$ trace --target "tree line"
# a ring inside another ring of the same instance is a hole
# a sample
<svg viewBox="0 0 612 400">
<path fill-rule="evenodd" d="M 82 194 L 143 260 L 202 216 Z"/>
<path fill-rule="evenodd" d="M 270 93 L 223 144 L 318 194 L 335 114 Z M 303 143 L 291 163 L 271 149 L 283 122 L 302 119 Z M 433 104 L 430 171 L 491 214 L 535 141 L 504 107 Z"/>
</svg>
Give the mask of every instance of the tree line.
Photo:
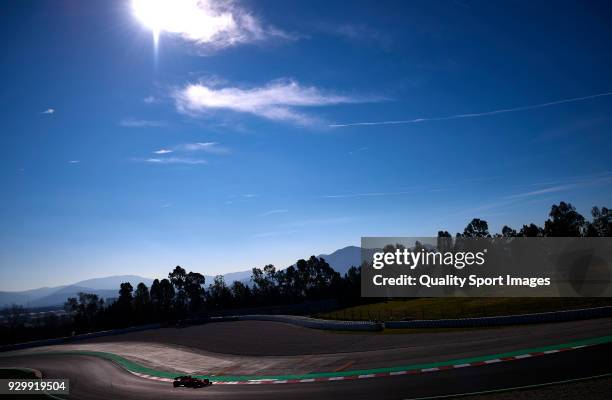
<svg viewBox="0 0 612 400">
<path fill-rule="evenodd" d="M 297 304 L 301 302 L 334 299 L 341 305 L 350 305 L 369 300 L 360 298 L 361 271 L 359 266 L 353 266 L 342 276 L 337 272 L 322 258 L 312 256 L 308 259 L 299 259 L 296 264 L 284 269 L 278 269 L 273 265 L 267 265 L 262 268 L 253 268 L 249 282 L 235 281 L 229 285 L 220 274 L 206 288 L 204 275 L 177 266 L 163 279 L 155 279 L 150 287 L 141 282 L 134 288 L 128 281 L 120 285 L 117 298 L 106 301 L 91 293 L 79 293 L 78 297 L 68 298 L 64 305 L 69 317 L 44 319 L 35 326 L 18 317 L 24 308 L 14 307 L 5 312 L 4 324 L 0 324 L 0 337 L 2 343 L 62 335 L 152 323 L 170 323 L 216 310 L 247 308 L 284 304 Z M 593 207 L 590 222 L 569 203 L 562 202 L 552 206 L 543 227 L 534 224 L 524 225 L 517 230 L 505 225 L 500 233 L 490 234 L 487 221 L 475 217 L 457 237 L 612 237 L 612 216 L 608 208 Z M 446 231 L 438 231 L 438 238 L 450 238 L 451 234 Z"/>
<path fill-rule="evenodd" d="M 75 330 L 79 332 L 112 327 L 122 327 L 157 322 L 170 322 L 201 315 L 207 311 L 238 308 L 300 303 L 306 300 L 314 301 L 334 298 L 346 304 L 359 299 L 360 271 L 354 266 L 342 277 L 324 259 L 312 256 L 307 260 L 301 259 L 295 264 L 283 270 L 277 270 L 272 264 L 261 268 L 253 268 L 249 282 L 234 281 L 231 285 L 227 284 L 222 275 L 216 276 L 211 284 L 205 289 L 205 276 L 196 272 L 187 272 L 182 266 L 177 266 L 169 273 L 167 278 L 154 280 L 150 287 L 141 282 L 134 288 L 130 282 L 120 284 L 118 299 L 106 302 L 95 294 L 83 293 L 66 301 L 64 308 L 73 318 Z"/>
</svg>

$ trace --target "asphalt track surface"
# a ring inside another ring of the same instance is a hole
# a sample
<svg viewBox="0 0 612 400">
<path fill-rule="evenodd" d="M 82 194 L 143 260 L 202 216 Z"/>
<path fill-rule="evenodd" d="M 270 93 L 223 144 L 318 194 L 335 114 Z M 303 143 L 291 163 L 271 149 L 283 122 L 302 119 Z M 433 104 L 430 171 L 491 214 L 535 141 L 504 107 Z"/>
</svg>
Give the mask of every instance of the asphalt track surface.
<svg viewBox="0 0 612 400">
<path fill-rule="evenodd" d="M 216 385 L 201 389 L 172 388 L 171 384 L 143 379 L 128 372 L 115 363 L 95 357 L 79 355 L 47 355 L 37 354 L 0 357 L 0 366 L 18 366 L 39 369 L 47 378 L 68 378 L 71 382 L 71 399 L 166 399 L 199 398 L 250 399 L 402 399 L 475 392 L 546 383 L 612 373 L 612 344 L 602 344 L 559 353 L 501 363 L 420 374 L 344 381 L 273 385 Z M 450 349 L 465 347 L 471 353 L 487 354 L 498 353 L 498 347 L 511 346 L 516 350 L 542 344 L 549 344 L 612 333 L 612 321 L 606 319 L 578 322 L 457 332 L 390 335 L 339 334 L 316 331 L 275 323 L 224 323 L 174 330 L 154 330 L 125 337 L 100 338 L 90 342 L 125 340 L 156 342 L 191 339 L 194 345 L 219 352 L 230 350 L 235 354 L 250 348 L 264 359 L 267 352 L 302 354 L 326 354 L 335 350 L 373 356 L 371 347 L 384 354 L 393 349 L 399 350 L 408 348 L 419 353 L 431 351 L 438 362 L 453 358 L 455 353 L 446 357 L 440 356 Z M 271 336 L 252 345 L 254 337 L 261 338 L 263 333 Z"/>
<path fill-rule="evenodd" d="M 460 348 L 467 353 L 485 350 L 491 353 L 545 345 L 612 334 L 612 318 L 599 319 L 559 323 L 543 324 L 438 332 L 434 330 L 408 334 L 353 333 L 337 333 L 300 327 L 284 323 L 255 321 L 226 322 L 206 324 L 179 329 L 175 328 L 163 328 L 92 339 L 78 342 L 81 343 L 139 342 L 172 344 L 212 353 L 246 356 L 284 356 L 345 353 L 402 349 L 418 352 L 427 347 L 426 355 L 437 356 L 447 356 L 456 352 Z"/>
<path fill-rule="evenodd" d="M 6 366 L 17 362 L 42 371 L 44 376 L 50 378 L 69 378 L 71 386 L 70 399 L 190 399 L 198 398 L 227 399 L 402 399 L 463 393 L 537 384 L 612 373 L 610 358 L 612 354 L 612 344 L 605 344 L 528 359 L 490 365 L 429 373 L 420 375 L 308 384 L 224 386 L 216 385 L 200 389 L 174 388 L 168 383 L 145 380 L 129 373 L 111 362 L 88 356 L 25 356 L 8 360 L 0 360 L 0 365 Z"/>
</svg>

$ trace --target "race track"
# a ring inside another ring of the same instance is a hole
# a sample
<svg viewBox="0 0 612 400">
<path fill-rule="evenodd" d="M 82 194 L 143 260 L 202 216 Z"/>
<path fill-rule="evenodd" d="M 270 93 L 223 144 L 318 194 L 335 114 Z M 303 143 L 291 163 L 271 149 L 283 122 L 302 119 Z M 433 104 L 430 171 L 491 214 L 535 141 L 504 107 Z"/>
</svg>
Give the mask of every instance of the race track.
<svg viewBox="0 0 612 400">
<path fill-rule="evenodd" d="M 202 389 L 174 389 L 170 383 L 144 379 L 132 374 L 113 362 L 90 356 L 76 355 L 45 355 L 42 350 L 32 349 L 31 354 L 19 353 L 0 357 L 0 366 L 20 366 L 38 369 L 48 378 L 69 378 L 71 382 L 71 399 L 163 399 L 184 398 L 325 399 L 403 399 L 473 392 L 553 382 L 612 373 L 612 342 L 536 357 L 466 368 L 452 369 L 414 375 L 393 376 L 380 378 L 278 385 L 216 385 Z M 263 330 L 273 336 L 280 333 L 294 332 L 293 339 L 284 339 L 288 343 L 298 337 L 302 348 L 271 346 L 276 352 L 292 350 L 300 354 L 292 356 L 273 356 L 261 354 L 267 345 L 255 345 L 255 350 L 260 354 L 247 356 L 265 363 L 269 357 L 296 357 L 309 360 L 308 367 L 312 368 L 319 356 L 338 356 L 332 349 L 340 347 L 342 356 L 361 361 L 356 366 L 351 364 L 348 369 L 373 365 L 397 365 L 397 361 L 446 360 L 469 354 L 490 354 L 511 348 L 518 349 L 612 333 L 612 320 L 595 320 L 576 323 L 565 323 L 523 327 L 452 332 L 387 335 L 342 334 L 314 331 L 276 323 L 248 322 L 239 323 L 241 333 L 250 328 L 250 340 Z M 169 330 L 173 335 L 200 336 L 202 345 L 198 348 L 192 347 L 194 353 L 213 354 L 201 348 L 210 346 L 209 338 L 220 342 L 228 339 L 219 338 L 220 330 L 236 331 L 236 325 L 221 323 L 206 326 Z M 99 338 L 83 345 L 106 345 L 118 343 L 161 345 L 163 330 L 143 332 L 140 336 Z M 234 354 L 228 354 L 229 359 L 246 346 L 234 333 Z M 156 335 L 156 341 L 143 342 L 143 336 Z M 305 348 L 313 352 L 304 357 Z M 364 342 L 370 342 L 371 348 L 364 347 Z M 214 330 L 202 336 L 203 330 Z M 369 356 L 375 358 L 367 363 Z M 394 358 L 392 354 L 402 354 Z"/>
<path fill-rule="evenodd" d="M 42 371 L 44 376 L 52 378 L 71 378 L 71 399 L 149 399 L 214 398 L 237 399 L 372 399 L 401 399 L 471 392 L 544 383 L 597 375 L 612 373 L 609 356 L 612 352 L 612 345 L 601 345 L 547 356 L 479 367 L 451 370 L 419 375 L 322 383 L 283 385 L 255 385 L 233 386 L 215 385 L 202 389 L 173 388 L 171 384 L 146 380 L 131 374 L 110 362 L 93 357 L 81 356 L 26 356 L 10 361 L 0 359 L 0 365 L 11 365 L 16 362 Z"/>
</svg>

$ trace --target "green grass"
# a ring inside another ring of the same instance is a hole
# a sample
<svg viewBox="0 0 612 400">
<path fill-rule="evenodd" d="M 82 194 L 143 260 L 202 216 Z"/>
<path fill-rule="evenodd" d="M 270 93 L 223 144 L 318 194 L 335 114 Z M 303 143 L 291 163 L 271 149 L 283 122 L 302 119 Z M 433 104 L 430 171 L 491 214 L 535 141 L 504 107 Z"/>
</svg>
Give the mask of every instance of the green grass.
<svg viewBox="0 0 612 400">
<path fill-rule="evenodd" d="M 481 317 L 564 310 L 612 305 L 612 299 L 606 298 L 416 298 L 414 299 L 398 299 L 350 307 L 330 312 L 316 314 L 314 317 L 326 319 L 349 320 L 387 320 L 433 319 Z"/>
</svg>

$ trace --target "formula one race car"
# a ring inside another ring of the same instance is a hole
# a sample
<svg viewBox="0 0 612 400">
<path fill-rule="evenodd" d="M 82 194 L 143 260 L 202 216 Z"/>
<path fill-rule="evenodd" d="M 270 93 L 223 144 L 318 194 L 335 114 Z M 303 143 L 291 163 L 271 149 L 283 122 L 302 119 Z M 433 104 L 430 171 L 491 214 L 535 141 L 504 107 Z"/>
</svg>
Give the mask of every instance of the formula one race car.
<svg viewBox="0 0 612 400">
<path fill-rule="evenodd" d="M 173 386 L 176 388 L 182 386 L 192 388 L 200 388 L 208 386 L 212 384 L 208 379 L 201 379 L 190 376 L 181 376 L 174 378 Z"/>
</svg>

